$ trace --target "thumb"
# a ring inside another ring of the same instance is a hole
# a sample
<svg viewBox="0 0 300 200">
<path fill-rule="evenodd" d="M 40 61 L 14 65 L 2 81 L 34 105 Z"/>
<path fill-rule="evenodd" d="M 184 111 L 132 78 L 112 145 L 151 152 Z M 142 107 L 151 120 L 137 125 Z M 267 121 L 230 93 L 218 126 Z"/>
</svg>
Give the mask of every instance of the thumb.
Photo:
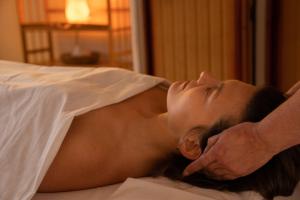
<svg viewBox="0 0 300 200">
<path fill-rule="evenodd" d="M 200 156 L 199 158 L 188 165 L 183 172 L 183 176 L 189 176 L 189 175 L 194 173 L 195 172 L 200 170 L 204 168 L 206 166 L 202 163 L 204 162 L 203 157 L 204 156 Z"/>
<path fill-rule="evenodd" d="M 220 136 L 221 135 L 217 135 L 213 136 L 208 139 L 207 145 L 203 153 L 205 154 L 215 145 L 218 140 Z"/>
<path fill-rule="evenodd" d="M 199 171 L 211 164 L 214 160 L 214 159 L 213 155 L 209 152 L 207 153 L 202 155 L 196 160 L 189 164 L 185 169 L 183 173 L 183 176 L 190 176 L 188 175 L 195 173 L 193 172 Z"/>
<path fill-rule="evenodd" d="M 207 145 L 202 155 L 201 156 L 186 167 L 183 173 L 183 176 L 187 176 L 197 171 L 201 170 L 207 166 L 213 161 L 213 157 L 210 155 L 209 150 L 215 145 L 218 140 L 220 135 L 215 135 L 217 136 L 209 137 Z"/>
</svg>

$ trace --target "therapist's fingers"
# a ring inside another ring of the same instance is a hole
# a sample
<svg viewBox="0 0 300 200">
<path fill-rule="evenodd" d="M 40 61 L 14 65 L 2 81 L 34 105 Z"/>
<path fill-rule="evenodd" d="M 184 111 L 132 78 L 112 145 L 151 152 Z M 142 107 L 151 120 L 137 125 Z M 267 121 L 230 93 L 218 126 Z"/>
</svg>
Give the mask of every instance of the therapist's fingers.
<svg viewBox="0 0 300 200">
<path fill-rule="evenodd" d="M 222 176 L 220 176 L 220 180 L 233 180 L 238 178 L 239 177 L 231 174 L 226 174 Z"/>
<path fill-rule="evenodd" d="M 214 161 L 214 158 L 211 156 L 206 154 L 202 154 L 204 155 L 201 155 L 198 159 L 194 161 L 186 167 L 183 173 L 183 176 L 187 176 L 206 167 L 206 166 Z"/>
<path fill-rule="evenodd" d="M 220 176 L 226 174 L 228 174 L 228 170 L 227 170 L 220 165 L 217 161 L 214 161 L 212 162 L 205 167 L 205 168 L 201 171 L 205 174 L 210 177 Z"/>
<path fill-rule="evenodd" d="M 223 175 L 218 175 L 218 176 L 216 175 L 208 176 L 209 178 L 220 181 L 234 180 L 234 179 L 238 178 L 238 177 L 231 175 L 233 174 L 227 173 L 229 174 L 223 173 L 221 174 Z"/>
<path fill-rule="evenodd" d="M 225 180 L 229 180 L 227 179 L 231 180 L 231 178 L 235 178 L 230 174 L 231 173 L 223 169 L 219 169 L 221 170 L 215 170 L 217 174 L 211 173 L 210 172 L 206 172 L 204 173 L 208 178 L 220 181 Z"/>
<path fill-rule="evenodd" d="M 203 172 L 206 175 L 210 178 L 217 180 L 225 180 L 226 178 L 230 179 L 235 177 L 230 171 L 226 169 L 221 167 L 219 163 L 215 162 L 213 162 L 213 163 L 207 166 Z"/>
<path fill-rule="evenodd" d="M 208 165 L 214 161 L 214 156 L 209 153 L 209 151 L 215 144 L 218 140 L 219 136 L 219 134 L 208 139 L 207 145 L 203 153 L 198 159 L 194 161 L 186 167 L 183 173 L 183 176 L 187 176 L 206 167 Z"/>
</svg>

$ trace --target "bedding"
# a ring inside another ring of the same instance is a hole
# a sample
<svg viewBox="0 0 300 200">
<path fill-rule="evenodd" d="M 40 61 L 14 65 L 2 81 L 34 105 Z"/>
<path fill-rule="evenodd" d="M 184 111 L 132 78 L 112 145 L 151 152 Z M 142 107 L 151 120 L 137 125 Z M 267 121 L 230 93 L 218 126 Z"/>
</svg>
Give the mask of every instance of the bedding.
<svg viewBox="0 0 300 200">
<path fill-rule="evenodd" d="M 89 200 L 138 200 L 145 200 L 150 199 L 161 200 L 170 199 L 175 200 L 179 199 L 202 200 L 262 200 L 263 198 L 258 194 L 252 191 L 239 193 L 224 192 L 196 187 L 185 183 L 170 180 L 164 177 L 159 177 L 155 178 L 151 177 L 145 177 L 141 178 L 129 178 L 123 183 L 86 190 L 70 192 L 56 193 L 37 193 L 32 200 L 80 200 L 84 199 Z M 292 197 L 277 197 L 273 200 L 299 200 L 300 192 L 300 184 L 297 188 Z"/>
<path fill-rule="evenodd" d="M 262 197 L 258 194 L 254 192 L 243 192 L 239 194 L 230 192 L 223 192 L 210 189 L 206 189 L 195 187 L 185 183 L 173 181 L 171 181 L 164 177 L 160 177 L 157 182 L 150 179 L 143 180 L 131 178 L 127 179 L 125 183 L 114 193 L 112 195 L 108 200 L 141 200 L 139 199 L 148 200 L 153 200 L 151 199 L 160 200 L 170 199 L 175 200 L 183 200 L 181 199 L 190 200 L 246 200 L 251 200 L 249 199 L 258 200 L 262 200 Z"/>
<path fill-rule="evenodd" d="M 166 80 L 115 68 L 46 67 L 4 61 L 0 61 L 0 132 L 0 168 L 1 172 L 0 187 L 0 199 L 19 200 L 31 199 L 36 200 L 97 200 L 110 200 L 159 199 L 197 199 L 210 200 L 214 199 L 247 200 L 262 200 L 261 196 L 254 192 L 232 193 L 206 189 L 196 187 L 162 177 L 153 178 L 147 177 L 135 179 L 129 178 L 123 183 L 86 190 L 56 193 L 39 193 L 35 194 L 40 183 L 57 152 L 74 117 L 94 109 L 119 102 L 148 89 Z M 293 197 L 283 198 L 276 198 L 276 200 L 298 200 L 300 195 L 299 185 Z"/>
<path fill-rule="evenodd" d="M 120 183 L 118 184 L 110 185 L 102 187 L 95 188 L 77 191 L 64 192 L 52 193 L 36 193 L 32 199 L 33 200 L 107 200 L 122 184 Z"/>
<path fill-rule="evenodd" d="M 150 178 L 152 177 L 145 177 L 143 178 L 129 178 L 122 184 L 117 184 L 88 190 L 76 191 L 72 192 L 54 193 L 37 193 L 32 200 L 71 200 L 78 200 L 82 199 L 95 200 L 99 199 L 104 200 L 138 200 L 142 199 L 147 200 L 147 199 L 163 200 L 167 199 L 178 200 L 186 199 L 185 200 L 232 200 L 263 200 L 257 193 L 253 192 L 244 192 L 239 194 L 235 193 L 228 192 L 224 192 L 208 189 L 199 188 L 185 183 L 170 180 L 164 177 Z"/>
<path fill-rule="evenodd" d="M 26 200 L 31 199 L 37 190 L 48 168 L 56 155 L 63 140 L 74 117 L 85 113 L 91 110 L 119 102 L 153 87 L 156 85 L 165 81 L 164 79 L 143 75 L 126 70 L 114 68 L 47 67 L 18 63 L 4 61 L 0 61 L 0 100 L 1 104 L 0 111 L 0 169 L 1 173 L 0 186 L 0 199 L 19 200 Z"/>
</svg>

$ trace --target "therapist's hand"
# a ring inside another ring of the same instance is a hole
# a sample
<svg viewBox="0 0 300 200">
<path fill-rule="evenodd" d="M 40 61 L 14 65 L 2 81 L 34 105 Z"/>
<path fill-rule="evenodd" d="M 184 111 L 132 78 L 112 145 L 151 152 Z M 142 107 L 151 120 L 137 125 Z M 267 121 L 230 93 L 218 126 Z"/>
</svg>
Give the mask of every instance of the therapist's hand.
<svg viewBox="0 0 300 200">
<path fill-rule="evenodd" d="M 257 132 L 256 123 L 245 122 L 228 129 L 219 134 L 208 139 L 208 144 L 205 150 L 201 156 L 190 164 L 185 170 L 183 174 L 184 176 L 189 175 L 199 170 L 203 170 L 207 175 L 215 179 L 224 180 L 230 180 L 250 174 L 262 166 L 270 160 L 275 153 L 263 140 Z"/>
</svg>

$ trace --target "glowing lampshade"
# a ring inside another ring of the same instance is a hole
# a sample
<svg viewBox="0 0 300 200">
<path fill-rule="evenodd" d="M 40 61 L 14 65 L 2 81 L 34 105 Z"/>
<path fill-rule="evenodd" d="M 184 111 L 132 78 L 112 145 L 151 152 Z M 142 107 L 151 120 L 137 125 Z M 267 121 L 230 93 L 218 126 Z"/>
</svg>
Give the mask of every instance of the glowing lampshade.
<svg viewBox="0 0 300 200">
<path fill-rule="evenodd" d="M 65 14 L 68 21 L 68 22 L 73 23 L 80 23 L 85 22 L 89 20 L 90 12 L 89 6 L 88 5 L 87 0 L 67 0 L 66 3 L 66 5 Z"/>
</svg>

